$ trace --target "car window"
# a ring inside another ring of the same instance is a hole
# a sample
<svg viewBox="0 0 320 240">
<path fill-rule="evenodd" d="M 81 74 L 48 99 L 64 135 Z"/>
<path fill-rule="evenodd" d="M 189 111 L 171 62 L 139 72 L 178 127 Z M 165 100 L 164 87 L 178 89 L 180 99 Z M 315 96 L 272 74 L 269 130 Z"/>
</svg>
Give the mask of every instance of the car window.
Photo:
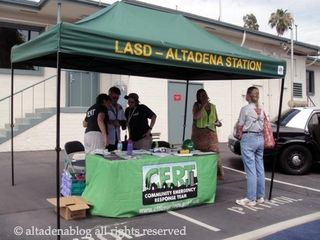
<svg viewBox="0 0 320 240">
<path fill-rule="evenodd" d="M 289 110 L 285 111 L 281 114 L 280 121 L 280 126 L 284 126 L 295 116 L 301 111 L 297 109 L 287 109 Z M 275 117 L 271 120 L 272 123 L 277 124 L 278 117 L 277 116 Z"/>
<path fill-rule="evenodd" d="M 320 142 L 320 113 L 317 113 L 313 114 L 309 121 L 308 126 L 308 130 L 309 132 L 317 143 L 319 144 Z"/>
<path fill-rule="evenodd" d="M 319 124 L 318 120 L 318 116 L 319 115 L 315 114 L 310 118 L 309 124 L 315 125 Z"/>
<path fill-rule="evenodd" d="M 318 113 L 316 113 L 312 115 L 310 119 L 308 124 L 308 128 L 309 130 L 315 126 L 319 125 L 320 115 L 320 113 L 316 114 Z"/>
</svg>

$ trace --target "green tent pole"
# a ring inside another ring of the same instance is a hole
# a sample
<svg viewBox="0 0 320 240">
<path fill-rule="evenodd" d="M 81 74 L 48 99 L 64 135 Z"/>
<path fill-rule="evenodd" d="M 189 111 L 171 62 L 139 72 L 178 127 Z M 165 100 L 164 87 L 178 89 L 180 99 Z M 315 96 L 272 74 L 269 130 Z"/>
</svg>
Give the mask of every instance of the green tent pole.
<svg viewBox="0 0 320 240">
<path fill-rule="evenodd" d="M 14 142 L 13 138 L 14 136 L 13 132 L 14 122 L 13 117 L 14 119 L 14 112 L 13 114 L 14 108 L 14 65 L 12 62 L 11 67 L 11 118 L 10 122 L 11 132 L 11 168 L 12 182 L 12 186 L 16 185 L 15 184 L 14 177 L 14 145 L 13 147 Z"/>
<path fill-rule="evenodd" d="M 283 95 L 284 90 L 284 86 L 285 78 L 282 78 L 281 88 L 279 105 L 278 114 L 277 124 L 276 133 L 276 143 L 275 147 L 276 151 L 273 157 L 272 168 L 272 172 L 270 188 L 269 195 L 269 200 L 271 200 L 272 196 L 273 185 L 274 179 L 274 175 L 277 159 L 278 155 L 277 144 L 277 140 L 279 139 L 280 121 L 282 109 Z"/>
<path fill-rule="evenodd" d="M 188 98 L 189 84 L 189 80 L 187 80 L 186 85 L 185 101 L 185 107 L 184 116 L 183 131 L 182 144 L 185 139 L 185 130 L 186 126 L 187 110 Z"/>
</svg>

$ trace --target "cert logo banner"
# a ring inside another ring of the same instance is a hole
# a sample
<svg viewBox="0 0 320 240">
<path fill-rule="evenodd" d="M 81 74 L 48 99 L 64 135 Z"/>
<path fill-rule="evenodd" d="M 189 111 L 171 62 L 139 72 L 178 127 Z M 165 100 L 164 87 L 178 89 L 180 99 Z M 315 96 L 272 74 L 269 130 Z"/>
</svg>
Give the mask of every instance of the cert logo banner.
<svg viewBox="0 0 320 240">
<path fill-rule="evenodd" d="M 197 197 L 197 185 L 198 181 L 197 176 L 197 164 L 193 160 L 188 162 L 173 163 L 167 164 L 162 164 L 143 166 L 143 183 L 143 191 L 142 196 L 144 205 L 156 204 L 175 201 L 188 199 Z"/>
</svg>

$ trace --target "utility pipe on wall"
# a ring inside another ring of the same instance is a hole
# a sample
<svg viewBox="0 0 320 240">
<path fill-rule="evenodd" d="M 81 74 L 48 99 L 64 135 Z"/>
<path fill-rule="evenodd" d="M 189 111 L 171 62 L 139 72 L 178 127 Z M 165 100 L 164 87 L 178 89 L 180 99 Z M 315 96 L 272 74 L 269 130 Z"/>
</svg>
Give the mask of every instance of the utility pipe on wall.
<svg viewBox="0 0 320 240">
<path fill-rule="evenodd" d="M 290 68 L 291 74 L 291 96 L 290 100 L 293 101 L 293 92 L 294 88 L 293 90 L 294 76 L 294 66 L 293 59 L 294 61 L 293 56 L 294 52 L 293 45 L 294 47 L 293 42 L 293 27 L 289 28 L 291 29 L 291 59 L 290 57 L 291 61 L 290 59 L 291 63 L 291 70 Z"/>
<path fill-rule="evenodd" d="M 244 30 L 243 37 L 241 44 L 241 48 L 244 44 L 246 39 L 246 30 Z"/>
<path fill-rule="evenodd" d="M 61 23 L 61 0 L 58 0 L 57 5 L 57 24 Z"/>
</svg>

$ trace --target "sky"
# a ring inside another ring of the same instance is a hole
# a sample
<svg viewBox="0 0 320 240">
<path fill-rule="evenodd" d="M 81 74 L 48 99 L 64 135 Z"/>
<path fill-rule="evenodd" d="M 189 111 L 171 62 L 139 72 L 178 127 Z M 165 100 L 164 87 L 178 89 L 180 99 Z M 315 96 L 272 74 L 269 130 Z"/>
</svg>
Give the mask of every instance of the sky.
<svg viewBox="0 0 320 240">
<path fill-rule="evenodd" d="M 255 0 L 220 0 L 221 4 L 221 9 L 220 20 L 224 22 L 240 26 L 243 26 L 243 16 L 253 13 L 256 17 L 259 25 L 259 31 L 265 32 L 277 35 L 275 28 L 273 29 L 267 24 L 271 13 L 281 8 L 291 13 L 295 21 L 294 24 L 298 26 L 294 29 L 294 40 L 296 37 L 296 32 L 295 30 L 297 27 L 297 37 L 298 41 L 319 46 L 320 46 L 320 0 L 265 0 L 259 1 Z M 218 20 L 219 16 L 219 0 L 139 0 L 148 3 L 178 10 Z M 290 30 L 282 36 L 290 39 Z M 99 0 L 103 2 L 110 3 L 116 2 L 113 0 Z"/>
</svg>

